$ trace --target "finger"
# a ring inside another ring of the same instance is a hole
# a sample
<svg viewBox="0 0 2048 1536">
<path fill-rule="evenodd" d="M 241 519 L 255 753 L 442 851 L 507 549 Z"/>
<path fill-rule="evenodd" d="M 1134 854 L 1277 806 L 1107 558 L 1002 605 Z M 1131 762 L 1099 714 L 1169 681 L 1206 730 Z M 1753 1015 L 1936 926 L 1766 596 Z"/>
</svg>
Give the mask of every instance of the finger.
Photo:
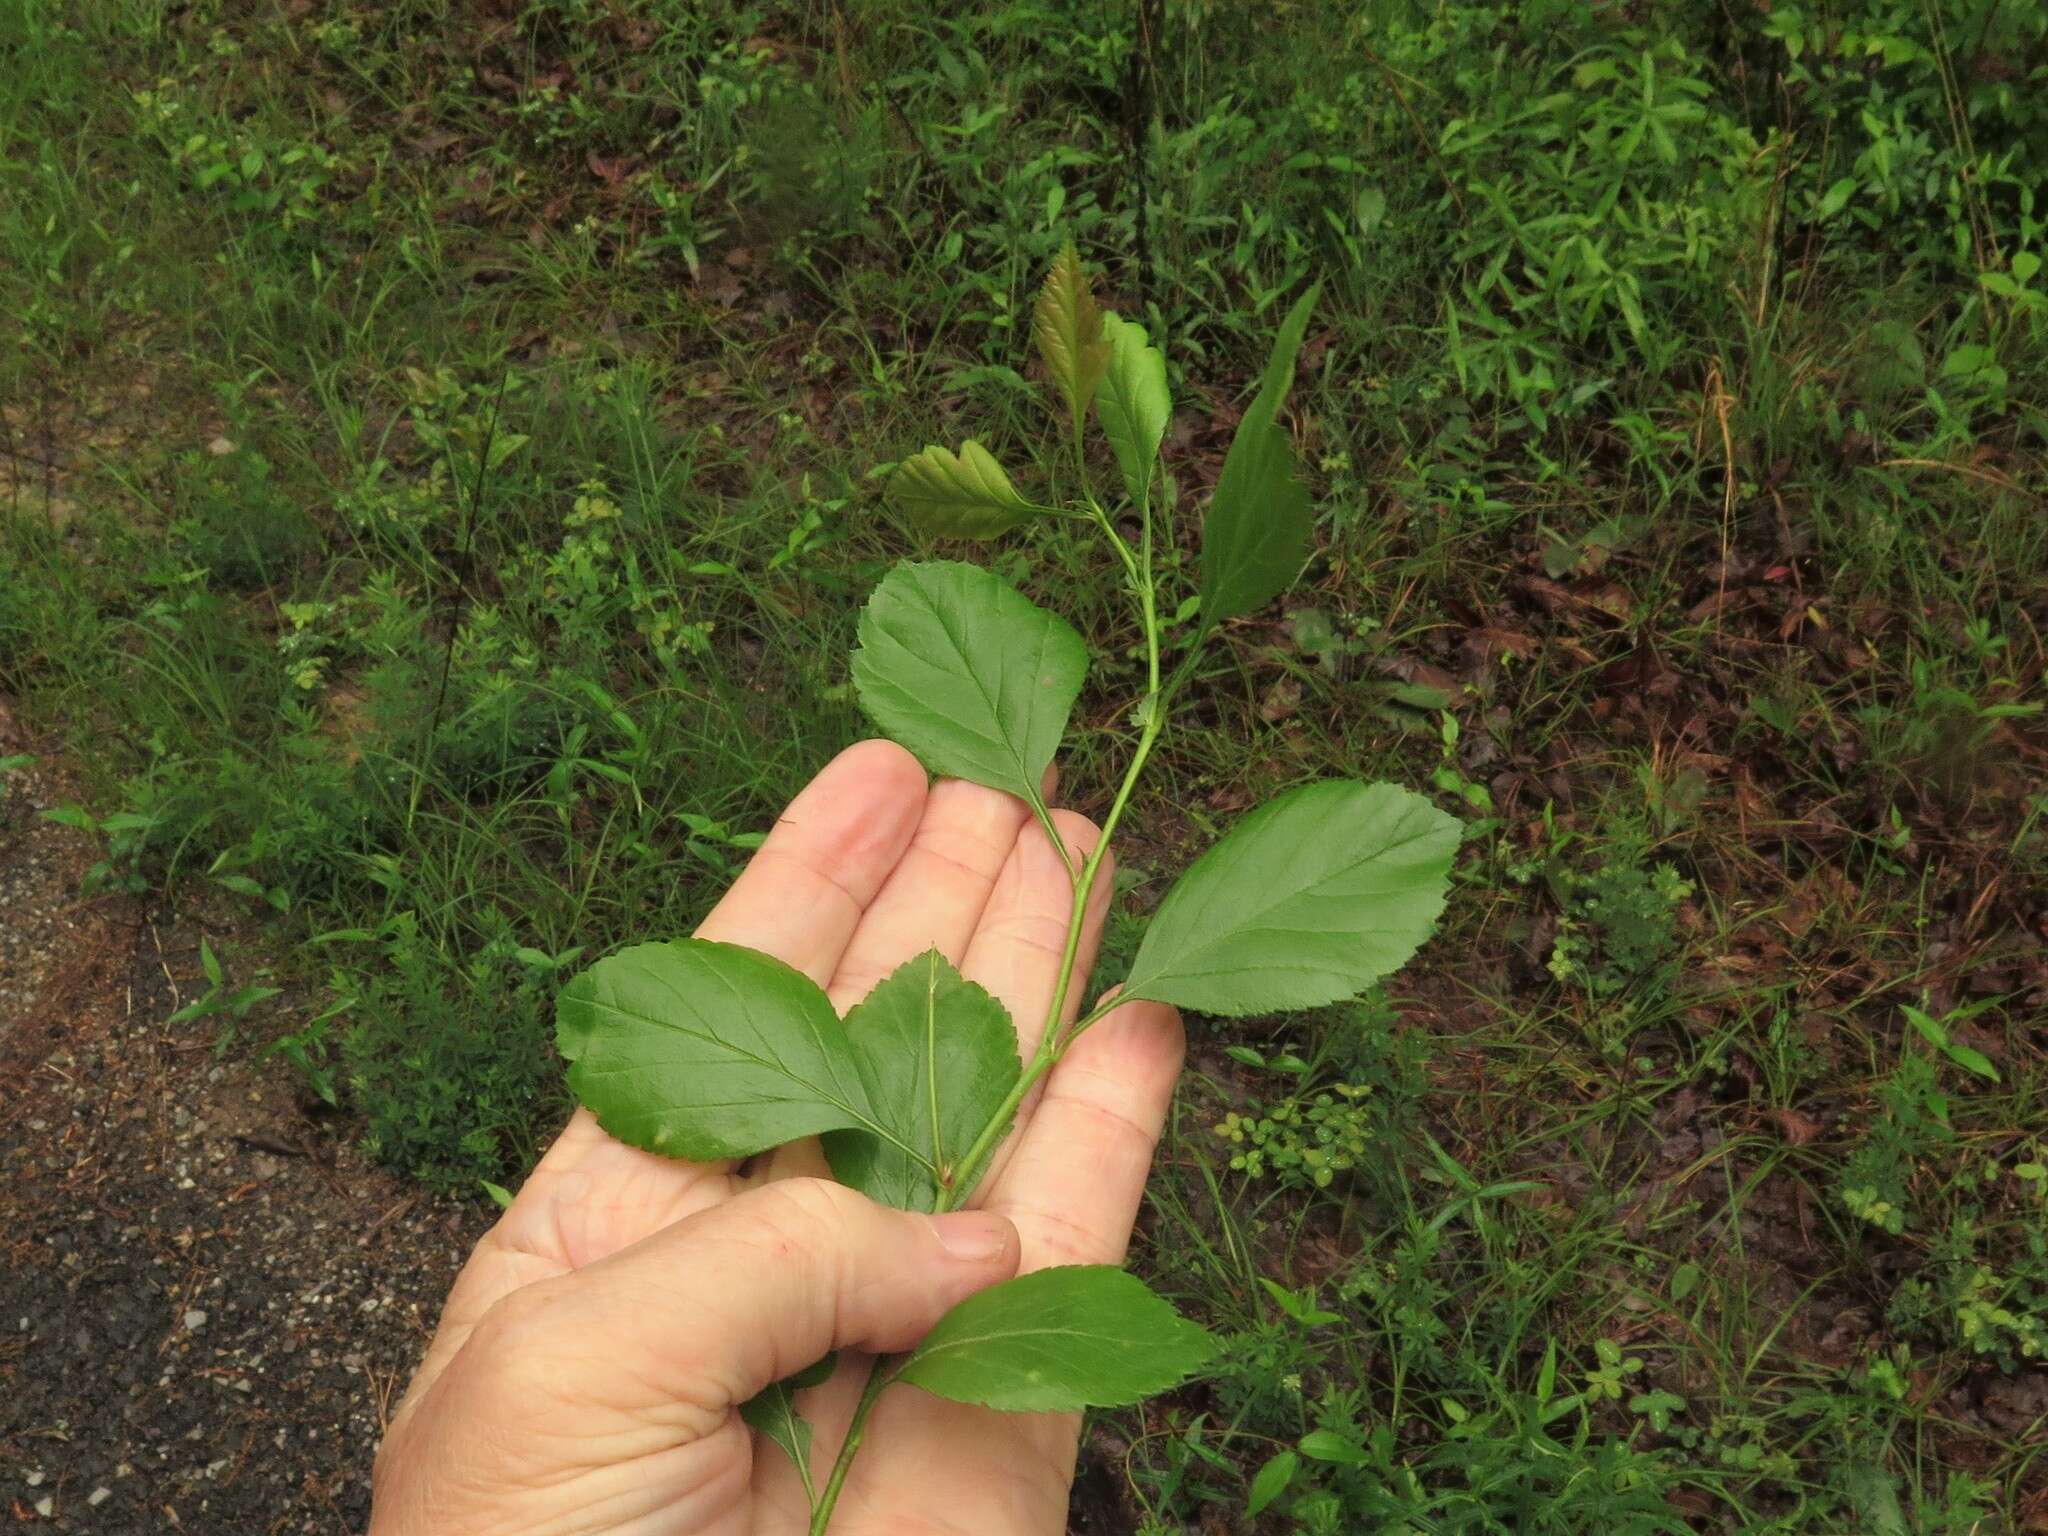
<svg viewBox="0 0 2048 1536">
<path fill-rule="evenodd" d="M 957 964 L 1029 810 L 1019 798 L 962 780 L 940 780 L 929 789 L 922 818 L 901 857 L 868 907 L 847 944 L 827 991 L 836 1009 L 845 1015 L 903 963 L 934 947 Z M 783 1147 L 751 1166 L 746 1178 L 760 1185 L 782 1178 L 829 1176 L 829 1168 L 818 1140 L 807 1138 Z"/>
<path fill-rule="evenodd" d="M 914 758 L 891 743 L 867 740 L 842 752 L 792 801 L 739 878 L 698 930 L 699 936 L 745 945 L 773 954 L 822 982 L 834 970 L 859 918 L 912 838 L 923 813 L 927 780 Z M 587 1111 L 579 1110 L 539 1163 L 509 1210 L 473 1253 L 451 1293 L 439 1330 L 408 1395 L 411 1400 L 426 1390 L 489 1307 L 518 1287 L 592 1263 L 732 1194 L 727 1166 L 674 1161 L 623 1145 L 602 1130 Z"/>
<path fill-rule="evenodd" d="M 869 740 L 846 749 L 820 772 L 787 808 L 743 872 L 697 930 L 697 937 L 742 945 L 776 956 L 823 985 L 831 978 L 861 920 L 904 855 L 923 818 L 927 797 L 924 770 L 907 751 L 887 741 Z"/>
<path fill-rule="evenodd" d="M 1073 904 L 1072 871 L 1079 869 L 1101 840 L 1098 827 L 1077 813 L 1056 810 L 1053 815 L 1065 856 L 1036 824 L 1022 832 L 962 964 L 963 973 L 1004 1003 L 1018 1032 L 1020 1053 L 1026 1061 L 1036 1051 L 1048 1020 L 1057 986 Z M 1078 1014 L 1082 990 L 1098 950 L 1113 889 L 1114 860 L 1105 853 L 1077 938 L 1075 964 L 1059 1010 L 1062 1023 L 1071 1023 Z M 1014 1129 L 997 1148 L 981 1181 L 985 1190 L 1005 1165 L 1017 1138 Z M 1026 1125 L 1044 1088 L 1041 1080 L 1018 1108 L 1015 1126 Z"/>
<path fill-rule="evenodd" d="M 1037 1048 L 1057 986 L 1074 901 L 1073 874 L 1100 842 L 1100 830 L 1084 816 L 1064 809 L 1051 815 L 1066 851 L 1063 856 L 1036 822 L 1021 828 L 960 963 L 962 973 L 1002 1001 L 1017 1025 L 1021 1055 L 1027 1060 Z M 1113 885 L 1113 860 L 1105 855 L 1084 916 L 1070 985 L 1062 1004 L 1062 1020 L 1076 1018 L 1084 984 L 1099 946 Z"/>
<path fill-rule="evenodd" d="M 1038 1106 L 1017 1138 L 1012 1158 L 989 1187 L 982 1206 L 1015 1222 L 1024 1245 L 1024 1271 L 1060 1264 L 1118 1263 L 1123 1257 L 1184 1055 L 1185 1042 L 1177 1010 L 1141 1000 L 1117 1008 L 1077 1039 L 1051 1073 Z"/>
<path fill-rule="evenodd" d="M 1099 843 L 1099 828 L 1080 814 L 1061 810 L 1051 814 L 1066 853 L 1057 850 L 1037 822 L 1023 823 L 993 884 L 979 922 L 959 962 L 963 973 L 1003 1002 L 1018 1029 L 1021 1055 L 1027 1058 L 1036 1050 L 1057 984 L 1074 897 L 1072 873 Z M 847 1368 L 809 1396 L 805 1409 L 826 1444 L 843 1435 L 860 1390 L 859 1372 Z M 1114 873 L 1106 857 L 1085 915 L 1074 972 L 1077 982 L 1063 1003 L 1062 1014 L 1069 1022 L 1077 1015 L 1081 987 L 1099 945 Z M 791 1146 L 777 1152 L 771 1175 L 824 1173 L 823 1155 Z M 991 1169 L 1001 1169 L 1014 1135 L 990 1162 Z M 1027 1099 L 1018 1116 L 1020 1126 L 1028 1116 L 1032 1100 Z"/>
<path fill-rule="evenodd" d="M 1076 1041 L 1050 1075 L 1044 1099 L 1017 1140 L 1014 1158 L 993 1183 L 985 1208 L 1014 1220 L 1022 1246 L 1021 1272 L 1056 1264 L 1120 1262 L 1125 1250 L 1185 1048 L 1178 1015 L 1162 1005 L 1140 1002 L 1115 1010 Z M 1081 1424 L 1079 1414 L 1006 1415 L 938 1401 L 916 1391 L 885 1394 L 867 1431 L 869 1448 L 855 1464 L 835 1522 L 853 1536 L 878 1536 L 907 1529 L 1037 1535 L 1062 1531 Z M 836 1443 L 839 1426 L 819 1426 L 824 1444 Z"/>
<path fill-rule="evenodd" d="M 957 965 L 1030 813 L 1026 803 L 1015 796 L 960 780 L 941 780 L 930 789 L 917 831 L 849 941 L 828 989 L 836 1007 L 847 1012 L 904 962 L 934 947 Z"/>
<path fill-rule="evenodd" d="M 1122 1260 L 1185 1051 L 1179 1015 L 1169 1008 L 1140 1001 L 1112 1012 L 1069 1047 L 984 1206 L 1015 1222 L 1022 1249 L 1021 1273 L 1059 1264 L 1114 1264 Z M 1003 1532 L 1008 1536 L 1063 1530 L 1081 1423 L 1080 1413 L 990 1413 L 912 1393 L 888 1393 L 868 1427 L 868 1449 L 855 1464 L 840 1506 L 847 1536 L 877 1536 L 901 1530 Z M 821 1427 L 821 1438 L 833 1445 L 838 1431 Z"/>
<path fill-rule="evenodd" d="M 958 1301 L 1015 1273 L 1019 1255 L 1017 1233 L 1007 1221 L 978 1211 L 936 1217 L 888 1209 L 828 1180 L 791 1179 L 747 1193 L 682 1221 L 579 1273 L 517 1292 L 489 1312 L 472 1338 L 471 1349 L 512 1377 L 501 1388 L 542 1396 L 559 1382 L 604 1383 L 606 1410 L 625 1419 L 655 1414 L 683 1440 L 701 1438 L 720 1426 L 732 1408 L 837 1349 L 882 1353 L 909 1347 Z"/>
<path fill-rule="evenodd" d="M 906 751 L 886 741 L 866 741 L 843 751 L 791 802 L 748 865 L 696 932 L 698 937 L 743 945 L 773 955 L 823 983 L 836 967 L 859 920 L 914 835 L 925 805 L 924 771 Z M 556 1242 L 570 1266 L 587 1262 L 689 1213 L 651 1196 L 671 1189 L 679 1199 L 702 1179 L 695 1167 L 625 1146 L 602 1131 L 588 1111 L 579 1111 L 541 1161 L 508 1216 L 508 1237 L 529 1248 Z M 626 1208 L 645 1213 L 638 1230 L 618 1231 L 616 1212 Z"/>
<path fill-rule="evenodd" d="M 1022 1246 L 1020 1272 L 1060 1264 L 1121 1262 L 1183 1058 L 1184 1040 L 1177 1012 L 1163 1005 L 1139 1001 L 1116 1009 L 1076 1040 L 1048 1077 L 1043 1099 L 1013 1141 L 1014 1155 L 986 1188 L 981 1208 L 1007 1217 L 1016 1225 Z M 882 1533 L 928 1523 L 936 1530 L 1048 1533 L 1062 1528 L 1046 1511 L 1063 1512 L 1077 1443 L 1079 1415 L 1002 1415 L 938 1401 L 916 1392 L 892 1392 L 883 1398 L 848 1489 L 844 1522 L 850 1532 Z M 843 1436 L 854 1398 L 841 1376 L 807 1396 L 804 1406 L 822 1446 L 835 1446 Z M 775 1494 L 792 1497 L 779 1479 L 769 1480 Z"/>
<path fill-rule="evenodd" d="M 697 937 L 739 944 L 774 955 L 822 983 L 837 966 L 850 936 L 916 830 L 926 800 L 923 770 L 907 752 L 885 741 L 866 741 L 844 750 L 793 800 L 736 881 L 697 930 Z M 673 1161 L 623 1147 L 598 1128 L 593 1117 L 580 1111 L 535 1171 L 528 1190 L 585 1165 L 592 1154 L 602 1155 L 614 1171 L 624 1167 L 670 1168 Z"/>
</svg>

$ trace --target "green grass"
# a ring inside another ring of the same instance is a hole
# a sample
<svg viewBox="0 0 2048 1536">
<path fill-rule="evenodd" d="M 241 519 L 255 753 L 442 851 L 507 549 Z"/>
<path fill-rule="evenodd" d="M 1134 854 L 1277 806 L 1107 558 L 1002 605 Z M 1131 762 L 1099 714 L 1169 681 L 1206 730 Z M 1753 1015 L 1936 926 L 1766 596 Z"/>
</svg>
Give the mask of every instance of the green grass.
<svg viewBox="0 0 2048 1536">
<path fill-rule="evenodd" d="M 75 747 L 118 886 L 244 907 L 265 937 L 224 953 L 228 984 L 287 988 L 224 1027 L 283 1050 L 393 1164 L 451 1191 L 515 1178 L 564 1106 L 547 1035 L 560 975 L 625 938 L 688 928 L 786 797 L 860 725 L 845 680 L 854 610 L 912 536 L 881 507 L 875 466 L 972 433 L 1030 490 L 1067 474 L 1026 356 L 1030 296 L 1065 238 L 1177 359 L 1176 584 L 1191 592 L 1192 529 L 1280 305 L 1324 281 L 1291 421 L 1322 508 L 1318 554 L 1288 600 L 1226 632 L 1127 828 L 1122 901 L 1134 913 L 1242 807 L 1333 771 L 1425 784 L 1473 823 L 1444 932 L 1384 999 L 1330 1015 L 1233 1026 L 1202 1020 L 1138 1259 L 1234 1342 L 1222 1375 L 1096 1437 L 1085 1488 L 1168 1531 L 1239 1517 L 1252 1473 L 1286 1451 L 1302 1459 L 1259 1531 L 2034 1531 L 2048 1518 L 2048 1230 L 2041 681 L 2048 614 L 2048 294 L 2036 169 L 2048 153 L 2048 25 L 2032 7 L 1973 0 L 1863 0 L 1824 7 L 1349 5 L 693 5 L 680 0 L 193 6 L 0 4 L 0 685 Z M 1111 571 L 1055 526 L 1030 565 L 1099 652 L 1062 792 L 1100 810 L 1142 662 Z M 1367 1151 L 1320 1186 L 1293 1162 L 1233 1170 L 1225 1116 L 1301 1121 L 1340 1083 L 1356 1094 Z M 1100 976 L 1129 960 L 1119 920 Z"/>
</svg>

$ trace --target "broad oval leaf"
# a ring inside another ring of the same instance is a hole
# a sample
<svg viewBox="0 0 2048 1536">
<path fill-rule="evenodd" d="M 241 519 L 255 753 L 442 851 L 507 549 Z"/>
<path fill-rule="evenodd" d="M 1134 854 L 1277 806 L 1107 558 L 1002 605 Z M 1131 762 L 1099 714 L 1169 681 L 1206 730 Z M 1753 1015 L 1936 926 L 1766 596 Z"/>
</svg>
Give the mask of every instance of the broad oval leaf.
<svg viewBox="0 0 2048 1536">
<path fill-rule="evenodd" d="M 1152 917 L 1123 993 L 1225 1016 L 1314 1007 L 1355 996 L 1406 961 L 1431 931 L 1443 907 L 1449 869 L 1460 839 L 1461 825 L 1417 795 L 1393 785 L 1337 780 L 1292 789 L 1250 813 L 1187 869 Z"/>
<path fill-rule="evenodd" d="M 931 445 L 902 463 L 890 477 L 885 494 L 890 504 L 922 529 L 942 536 L 981 539 L 993 538 L 1033 518 L 1038 509 L 1016 491 L 1003 467 L 977 442 L 969 438 L 957 456 L 943 446 Z"/>
<path fill-rule="evenodd" d="M 836 1179 L 875 1200 L 900 1209 L 933 1211 L 963 1158 L 1022 1073 L 1016 1030 L 1003 1004 L 959 973 L 935 948 L 899 967 L 846 1016 L 846 1030 L 857 1054 L 874 1114 L 897 1138 L 891 1143 L 862 1130 L 835 1132 L 825 1137 L 825 1149 Z"/>
<path fill-rule="evenodd" d="M 880 1133 L 853 1048 L 827 997 L 810 979 L 777 959 L 740 946 L 687 939 L 630 947 L 599 962 L 567 984 L 557 1007 L 557 1047 L 570 1062 L 570 1088 L 609 1133 L 630 1145 L 675 1157 L 699 1160 L 748 1156 L 805 1136 L 853 1126 Z"/>
<path fill-rule="evenodd" d="M 911 750 L 935 773 L 959 777 L 1038 802 L 1042 777 L 1055 754 L 1086 670 L 1087 648 L 1073 628 L 982 568 L 956 562 L 900 563 L 884 578 L 862 611 L 851 672 L 862 706 L 881 730 Z"/>
<path fill-rule="evenodd" d="M 1015 1412 L 1050 1412 L 1133 1404 L 1179 1383 L 1213 1358 L 1217 1341 L 1133 1276 L 1113 1266 L 1063 1266 L 1024 1275 L 974 1295 L 947 1312 L 914 1351 L 896 1377 L 945 1399 Z"/>
<path fill-rule="evenodd" d="M 1072 431 L 1079 433 L 1109 360 L 1109 346 L 1103 335 L 1103 319 L 1072 241 L 1068 242 L 1054 261 L 1034 307 L 1033 336 L 1040 355 L 1055 386 L 1068 409 Z"/>
<path fill-rule="evenodd" d="M 1102 318 L 1104 338 L 1108 345 L 1108 365 L 1099 385 L 1096 400 L 1098 415 L 1133 503 L 1147 501 L 1162 441 L 1172 413 L 1164 356 L 1149 343 L 1144 327 L 1107 311 Z"/>
<path fill-rule="evenodd" d="M 1292 582 L 1306 560 L 1312 520 L 1308 494 L 1297 475 L 1291 441 L 1275 420 L 1291 386 L 1296 360 L 1320 287 L 1312 287 L 1294 306 L 1280 327 L 1257 395 L 1240 422 L 1215 489 L 1204 525 L 1201 559 L 1203 623 L 1207 625 L 1258 609 Z"/>
</svg>

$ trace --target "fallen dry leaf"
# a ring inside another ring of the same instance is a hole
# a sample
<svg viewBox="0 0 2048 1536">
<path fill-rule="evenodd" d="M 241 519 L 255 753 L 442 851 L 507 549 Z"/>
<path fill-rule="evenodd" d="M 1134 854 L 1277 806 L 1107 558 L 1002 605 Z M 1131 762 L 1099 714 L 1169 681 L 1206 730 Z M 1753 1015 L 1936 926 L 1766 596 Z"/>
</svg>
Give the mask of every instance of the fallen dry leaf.
<svg viewBox="0 0 2048 1536">
<path fill-rule="evenodd" d="M 1292 717 L 1299 709 L 1303 693 L 1302 685 L 1298 680 L 1290 677 L 1279 679 L 1266 690 L 1261 700 L 1258 711 L 1260 718 L 1268 723 L 1278 723 Z"/>
<path fill-rule="evenodd" d="M 1814 1141 L 1821 1135 L 1823 1128 L 1820 1123 L 1799 1111 L 1787 1108 L 1773 1108 L 1765 1111 L 1764 1116 L 1778 1131 L 1785 1142 L 1792 1146 L 1804 1146 Z"/>
</svg>

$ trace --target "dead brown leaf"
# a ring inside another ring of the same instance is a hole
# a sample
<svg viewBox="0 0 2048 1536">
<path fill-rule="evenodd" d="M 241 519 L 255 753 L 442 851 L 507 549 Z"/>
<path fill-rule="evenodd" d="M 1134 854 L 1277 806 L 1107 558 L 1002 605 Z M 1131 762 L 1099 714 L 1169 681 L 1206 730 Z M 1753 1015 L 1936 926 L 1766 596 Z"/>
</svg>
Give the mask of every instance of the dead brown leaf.
<svg viewBox="0 0 2048 1536">
<path fill-rule="evenodd" d="M 1278 723 L 1291 717 L 1298 712 L 1303 694 L 1302 683 L 1291 677 L 1285 677 L 1278 680 L 1265 690 L 1258 709 L 1259 717 L 1268 723 Z"/>
<path fill-rule="evenodd" d="M 1808 1145 L 1822 1134 L 1823 1128 L 1819 1122 L 1797 1110 L 1779 1107 L 1766 1110 L 1763 1117 L 1772 1124 L 1786 1143 L 1795 1147 Z"/>
<path fill-rule="evenodd" d="M 1464 644 L 1487 660 L 1511 657 L 1520 660 L 1529 660 L 1540 650 L 1540 642 L 1534 637 L 1522 632 L 1497 625 L 1488 625 L 1468 630 Z"/>
</svg>

